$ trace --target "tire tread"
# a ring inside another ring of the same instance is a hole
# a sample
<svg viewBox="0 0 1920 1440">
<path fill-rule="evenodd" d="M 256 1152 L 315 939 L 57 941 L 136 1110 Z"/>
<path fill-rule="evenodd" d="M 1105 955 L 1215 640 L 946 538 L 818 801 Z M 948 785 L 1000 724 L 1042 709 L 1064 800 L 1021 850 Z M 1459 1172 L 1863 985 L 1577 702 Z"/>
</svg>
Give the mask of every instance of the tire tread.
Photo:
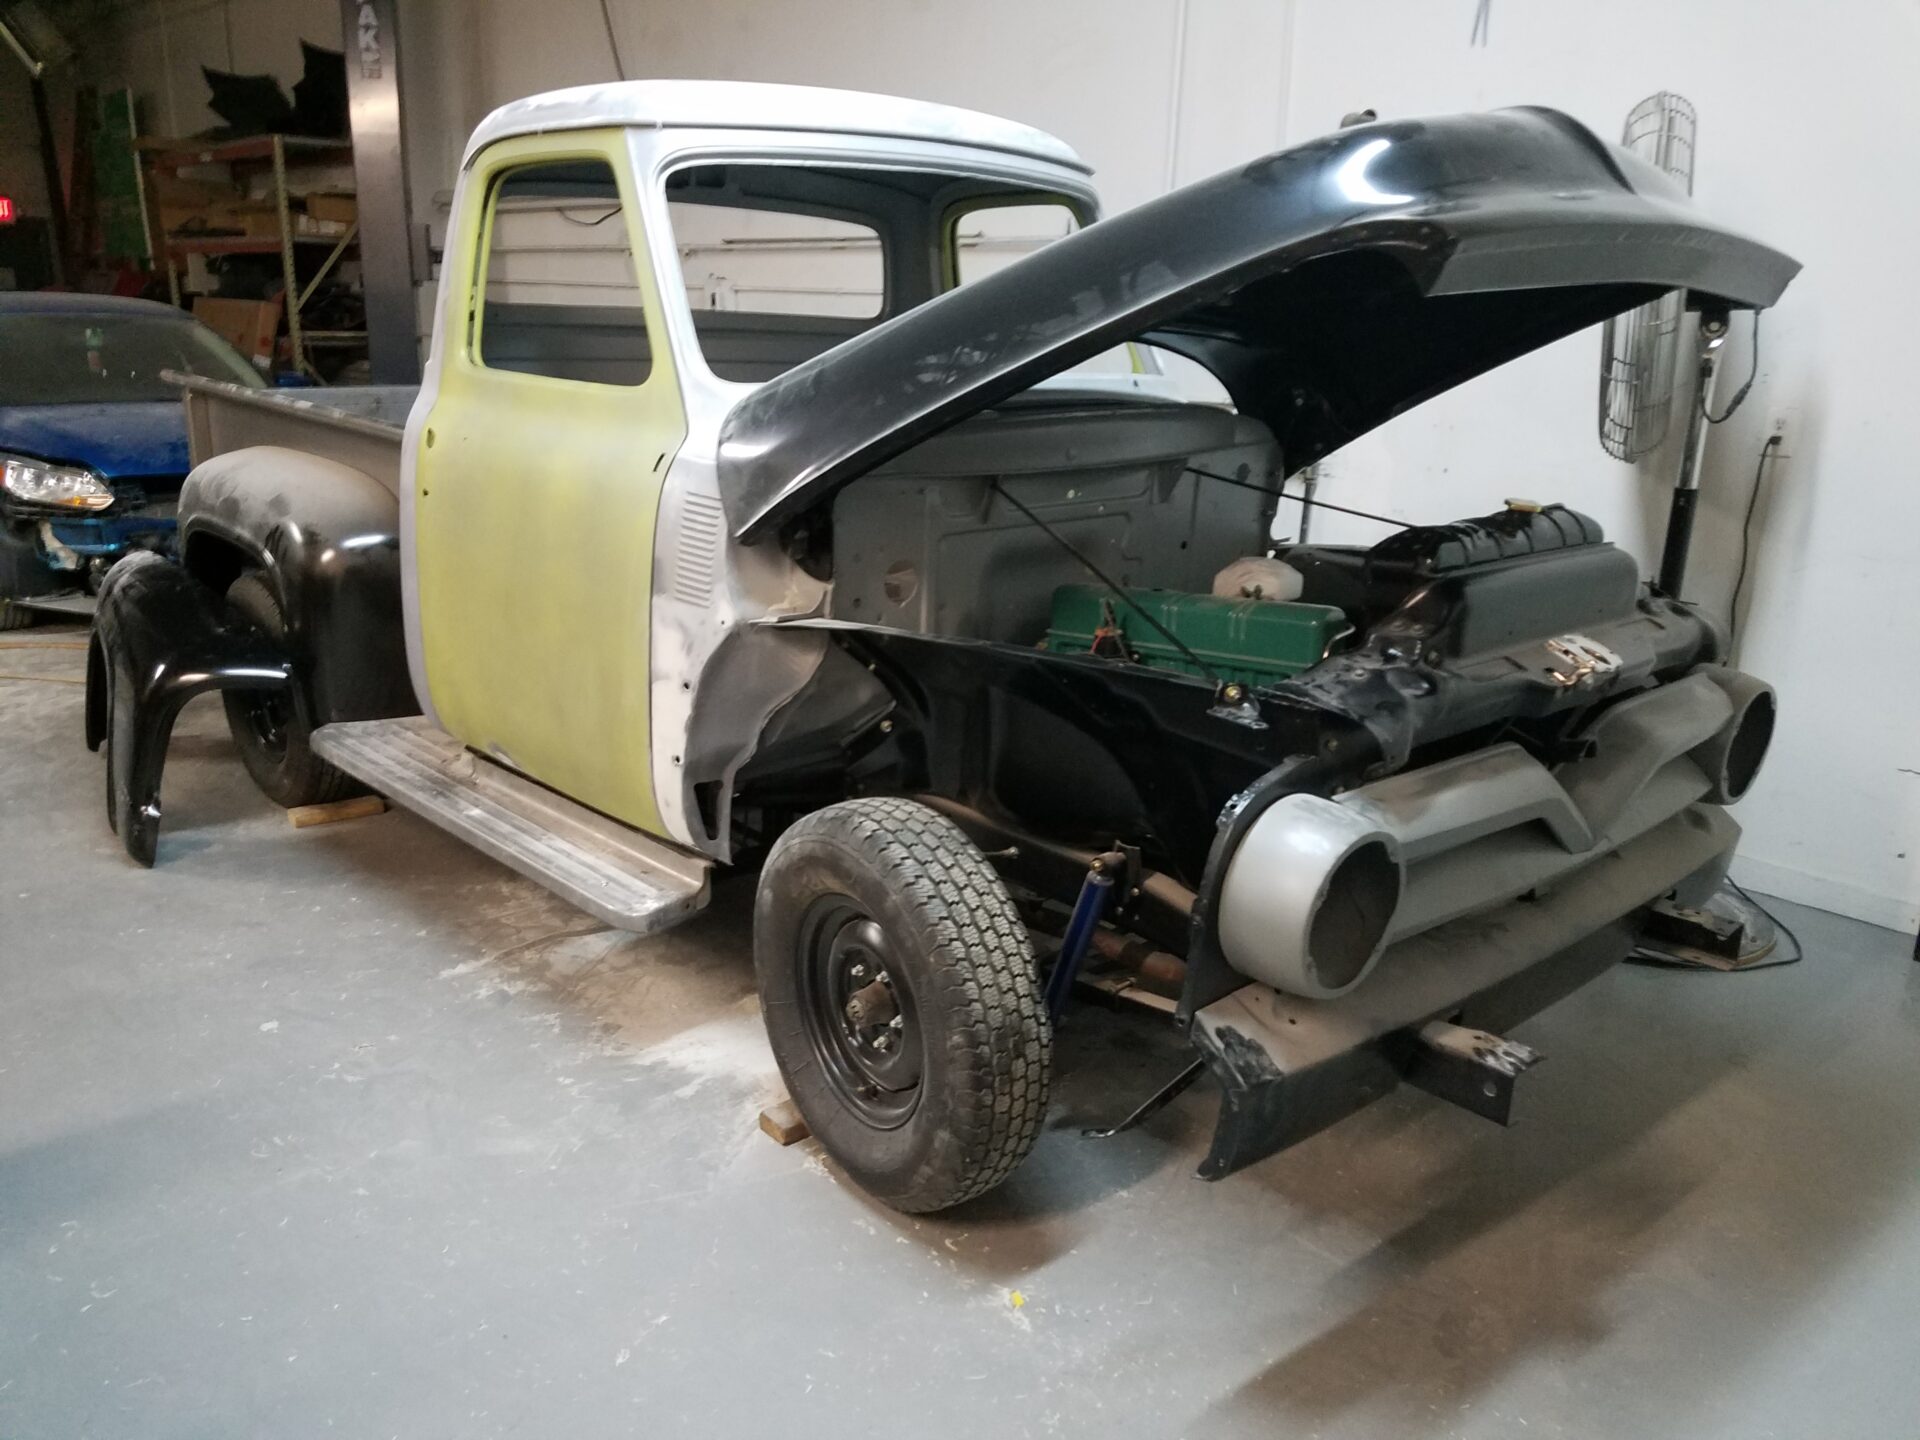
<svg viewBox="0 0 1920 1440">
<path fill-rule="evenodd" d="M 932 936 L 931 967 L 949 1015 L 965 1017 L 948 1036 L 949 1058 L 967 1057 L 955 1067 L 964 1076 L 948 1127 L 953 1143 L 937 1146 L 905 1192 L 883 1196 L 893 1207 L 916 1214 L 943 1209 L 976 1197 L 1001 1183 L 1032 1149 L 1046 1116 L 1052 1061 L 1052 1038 L 1028 933 L 998 873 L 954 821 L 917 802 L 897 797 L 868 797 L 841 802 L 805 816 L 788 830 L 775 850 L 814 837 L 852 847 L 910 904 Z"/>
</svg>

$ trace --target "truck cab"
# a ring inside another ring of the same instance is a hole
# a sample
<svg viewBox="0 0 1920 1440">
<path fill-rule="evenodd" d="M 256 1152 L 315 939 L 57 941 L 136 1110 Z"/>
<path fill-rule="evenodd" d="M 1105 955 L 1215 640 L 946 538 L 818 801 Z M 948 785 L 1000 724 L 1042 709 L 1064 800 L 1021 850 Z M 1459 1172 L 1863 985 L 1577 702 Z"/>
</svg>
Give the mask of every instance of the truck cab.
<svg viewBox="0 0 1920 1440">
<path fill-rule="evenodd" d="M 1722 633 L 1565 504 L 1522 501 L 1452 524 L 1401 524 L 1374 546 L 1295 543 L 1278 531 L 1289 476 L 1431 395 L 1672 290 L 1712 314 L 1773 304 L 1798 268 L 1788 256 L 1701 219 L 1663 177 L 1548 109 L 1374 123 L 1307 142 L 1101 220 L 1086 168 L 1062 142 L 1011 121 L 888 97 L 759 85 L 636 81 L 508 104 L 478 127 L 460 169 L 423 385 L 285 397 L 179 376 L 196 465 L 180 493 L 180 561 L 136 555 L 108 575 L 90 650 L 86 738 L 107 752 L 108 816 L 136 861 L 156 860 L 166 741 L 186 699 L 221 690 L 239 755 L 267 795 L 292 806 L 372 787 L 617 927 L 647 934 L 699 910 L 717 866 L 757 867 L 753 960 L 770 1042 L 801 1115 L 846 1174 L 903 1211 L 943 1209 L 998 1185 L 1033 1145 L 1045 1118 L 1056 1020 L 1089 987 L 1141 1001 L 1181 1026 L 1223 1099 L 1204 1175 L 1215 1179 L 1317 1132 L 1404 1081 L 1503 1121 L 1531 1051 L 1501 1033 L 1623 958 L 1648 914 L 1711 894 L 1739 837 L 1726 809 L 1753 785 L 1773 729 L 1772 689 L 1725 665 Z"/>
<path fill-rule="evenodd" d="M 703 817 L 696 791 L 725 778 L 701 762 L 718 747 L 688 729 L 710 669 L 744 621 L 817 607 L 827 587 L 784 559 L 728 550 L 715 466 L 720 421 L 750 389 L 932 299 L 1038 237 L 1091 224 L 1098 209 L 1087 168 L 1064 143 L 1024 126 L 914 101 L 778 87 L 670 82 L 573 90 L 504 107 L 474 133 L 456 194 L 432 352 L 405 446 L 411 472 L 401 494 L 407 631 L 413 686 L 433 722 L 468 745 L 634 826 L 724 857 L 730 843 L 723 803 Z M 765 713 L 787 698 L 776 683 L 744 702 Z"/>
</svg>

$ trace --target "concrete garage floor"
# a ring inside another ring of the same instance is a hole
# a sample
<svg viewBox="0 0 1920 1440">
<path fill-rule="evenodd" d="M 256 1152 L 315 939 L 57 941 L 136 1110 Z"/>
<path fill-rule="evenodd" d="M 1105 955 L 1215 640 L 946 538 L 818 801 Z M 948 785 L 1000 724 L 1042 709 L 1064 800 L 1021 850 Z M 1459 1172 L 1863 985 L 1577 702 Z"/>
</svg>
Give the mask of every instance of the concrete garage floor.
<svg viewBox="0 0 1920 1440">
<path fill-rule="evenodd" d="M 808 1143 L 782 1150 L 754 1129 L 771 1071 L 751 999 L 748 880 L 724 883 L 705 918 L 651 943 L 622 939 L 404 814 L 294 832 L 232 761 L 217 701 L 190 708 L 175 746 L 158 869 L 134 868 L 104 827 L 99 761 L 82 749 L 80 686 L 0 679 L 0 1434 L 8 1437 L 838 1435 L 1676 1436 L 1882 1437 L 1920 1433 L 1920 1382 L 1912 1358 L 1920 1268 L 1920 976 L 1906 937 L 1786 906 L 1814 957 L 1802 966 L 1730 978 L 1622 968 L 1520 1032 L 1551 1057 L 1523 1086 L 1523 1123 L 1505 1132 L 1418 1094 L 1400 1093 L 1327 1135 L 1216 1186 L 1193 1181 L 1214 1097 L 1200 1087 L 1138 1134 L 1094 1144 L 1078 1127 L 1123 1112 L 1179 1055 L 1154 1026 L 1089 1010 L 1064 1047 L 1075 1064 L 1036 1155 L 1002 1192 L 948 1218 L 904 1219 L 863 1200 Z M 83 651 L 39 647 L 78 632 L 39 630 L 0 639 L 0 673 L 79 678 Z"/>
</svg>

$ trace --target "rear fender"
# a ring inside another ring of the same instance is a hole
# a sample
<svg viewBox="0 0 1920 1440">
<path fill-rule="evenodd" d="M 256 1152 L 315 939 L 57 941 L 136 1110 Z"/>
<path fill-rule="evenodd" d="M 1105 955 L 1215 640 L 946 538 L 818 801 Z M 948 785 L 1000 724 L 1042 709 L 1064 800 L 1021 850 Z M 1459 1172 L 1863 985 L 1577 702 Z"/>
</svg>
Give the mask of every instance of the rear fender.
<svg viewBox="0 0 1920 1440">
<path fill-rule="evenodd" d="M 263 633 L 230 612 L 217 596 L 179 566 L 147 551 L 126 558 L 109 573 L 98 599 L 88 656 L 85 713 L 86 739 L 90 751 L 105 747 L 107 818 L 131 857 L 146 867 L 154 863 L 161 815 L 159 792 L 171 731 L 181 706 L 199 694 L 228 689 L 281 690 L 291 687 L 292 663 Z"/>
<path fill-rule="evenodd" d="M 221 592 L 243 567 L 262 569 L 278 595 L 287 627 L 287 645 L 314 724 L 410 715 L 419 711 L 407 670 L 401 605 L 398 503 L 392 493 L 365 472 L 326 457 L 284 447 L 258 446 L 214 456 L 194 469 L 183 486 L 180 512 L 182 564 L 204 585 Z"/>
</svg>

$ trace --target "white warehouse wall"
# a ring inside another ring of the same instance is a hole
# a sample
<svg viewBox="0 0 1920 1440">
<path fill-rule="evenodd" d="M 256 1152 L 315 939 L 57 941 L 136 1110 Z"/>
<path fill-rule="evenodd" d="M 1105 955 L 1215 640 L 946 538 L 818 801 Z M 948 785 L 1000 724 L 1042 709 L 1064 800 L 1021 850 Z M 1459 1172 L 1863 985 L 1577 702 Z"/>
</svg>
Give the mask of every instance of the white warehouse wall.
<svg viewBox="0 0 1920 1440">
<path fill-rule="evenodd" d="M 1189 181 L 1279 143 L 1290 10 L 1274 0 L 973 0 L 961 6 L 925 0 L 806 0 L 806 4 L 724 0 L 688 7 L 643 0 L 608 0 L 613 27 L 628 76 L 766 80 L 877 90 L 1005 114 L 1064 136 L 1097 168 L 1109 210 L 1136 204 L 1167 189 L 1170 176 Z M 535 91 L 616 79 L 598 0 L 560 0 L 536 7 L 508 0 L 399 0 L 411 173 L 422 219 L 450 188 L 466 133 L 494 105 Z"/>
</svg>

